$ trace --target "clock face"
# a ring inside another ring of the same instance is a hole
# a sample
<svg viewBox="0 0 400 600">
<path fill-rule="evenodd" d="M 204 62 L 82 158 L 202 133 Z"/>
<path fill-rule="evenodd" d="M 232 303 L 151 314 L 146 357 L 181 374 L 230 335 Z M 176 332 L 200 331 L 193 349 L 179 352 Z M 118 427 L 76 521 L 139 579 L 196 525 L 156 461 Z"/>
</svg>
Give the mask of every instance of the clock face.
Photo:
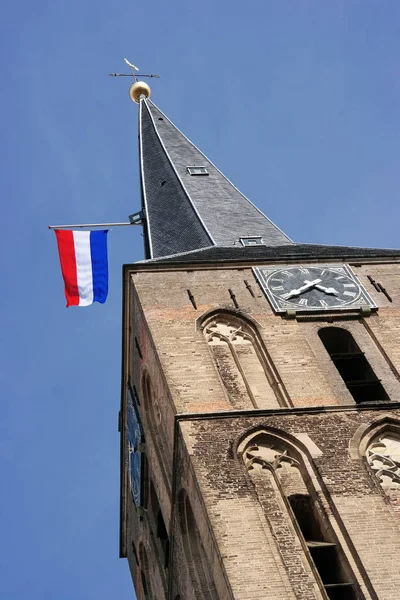
<svg viewBox="0 0 400 600">
<path fill-rule="evenodd" d="M 276 312 L 284 312 L 290 309 L 298 311 L 317 311 L 355 309 L 365 306 L 374 307 L 376 306 L 368 294 L 347 265 L 297 265 L 288 267 L 261 267 L 255 269 L 256 276 Z"/>
</svg>

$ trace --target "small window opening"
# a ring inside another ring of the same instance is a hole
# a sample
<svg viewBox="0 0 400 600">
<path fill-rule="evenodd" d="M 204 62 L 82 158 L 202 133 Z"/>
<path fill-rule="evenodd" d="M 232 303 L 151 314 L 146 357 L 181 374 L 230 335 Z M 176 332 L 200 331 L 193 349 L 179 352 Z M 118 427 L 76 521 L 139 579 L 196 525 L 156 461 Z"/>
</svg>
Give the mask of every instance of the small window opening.
<svg viewBox="0 0 400 600">
<path fill-rule="evenodd" d="M 296 494 L 288 497 L 288 499 L 299 527 L 304 538 L 312 559 L 320 577 L 328 598 L 332 600 L 355 600 L 357 596 L 354 584 L 350 582 L 348 577 L 343 567 L 339 549 L 337 545 L 332 539 L 327 530 L 323 527 L 320 519 L 317 515 L 312 503 L 311 496 L 303 494 Z"/>
<path fill-rule="evenodd" d="M 166 180 L 163 180 L 160 185 L 160 187 L 162 187 L 166 184 Z"/>
<path fill-rule="evenodd" d="M 187 169 L 188 174 L 196 176 L 209 175 L 209 173 L 206 167 L 202 166 L 188 166 Z"/>
<path fill-rule="evenodd" d="M 347 330 L 334 327 L 328 327 L 319 330 L 319 336 L 356 403 L 376 401 L 385 401 L 389 399 L 380 381 L 375 374 L 364 354 L 360 349 L 352 336 Z"/>
<path fill-rule="evenodd" d="M 160 540 L 163 551 L 164 557 L 164 567 L 166 568 L 168 567 L 169 551 L 169 540 L 167 532 L 161 511 L 159 509 L 157 517 L 157 536 Z"/>
<path fill-rule="evenodd" d="M 140 574 L 141 578 L 142 588 L 145 600 L 149 598 L 149 591 L 148 589 L 146 577 L 144 572 L 142 571 L 144 570 L 140 570 Z"/>
<path fill-rule="evenodd" d="M 240 238 L 240 241 L 243 246 L 247 246 L 264 245 L 264 242 L 261 236 L 255 236 L 253 237 L 248 237 Z"/>
<path fill-rule="evenodd" d="M 169 540 L 167 531 L 153 483 L 152 481 L 150 484 L 150 491 L 151 513 L 150 518 L 151 522 L 151 526 L 158 541 L 157 545 L 159 549 L 159 554 L 162 555 L 163 564 L 164 568 L 168 568 L 169 554 Z"/>
<path fill-rule="evenodd" d="M 163 121 L 164 119 L 161 117 L 158 118 L 159 121 Z"/>
</svg>

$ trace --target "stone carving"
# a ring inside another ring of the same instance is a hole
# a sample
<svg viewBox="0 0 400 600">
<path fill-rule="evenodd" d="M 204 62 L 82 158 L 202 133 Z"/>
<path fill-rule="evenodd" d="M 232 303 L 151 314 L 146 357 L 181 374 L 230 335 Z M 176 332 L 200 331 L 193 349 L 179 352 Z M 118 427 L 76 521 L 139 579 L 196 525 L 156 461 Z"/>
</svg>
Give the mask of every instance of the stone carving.
<svg viewBox="0 0 400 600">
<path fill-rule="evenodd" d="M 232 323 L 227 320 L 216 320 L 209 323 L 204 329 L 204 333 L 209 344 L 214 345 L 230 343 L 231 344 L 251 344 L 252 342 L 250 335 L 243 331 L 243 327 Z"/>
<path fill-rule="evenodd" d="M 248 470 L 254 469 L 255 465 L 259 465 L 263 468 L 269 468 L 269 469 L 286 471 L 291 470 L 294 466 L 297 470 L 300 464 L 297 460 L 287 454 L 287 450 L 281 451 L 269 446 L 258 444 L 256 444 L 249 447 L 246 452 L 245 459 Z"/>
<path fill-rule="evenodd" d="M 223 383 L 227 390 L 230 402 L 236 408 L 242 409 L 257 408 L 275 408 L 282 404 L 281 391 L 277 381 L 276 372 L 271 359 L 261 339 L 256 331 L 243 320 L 225 315 L 218 315 L 204 326 L 203 333 L 211 351 Z"/>
<path fill-rule="evenodd" d="M 389 433 L 385 433 L 371 443 L 367 450 L 367 460 L 372 470 L 379 480 L 382 487 L 400 487 L 400 437 L 394 434 Z"/>
</svg>

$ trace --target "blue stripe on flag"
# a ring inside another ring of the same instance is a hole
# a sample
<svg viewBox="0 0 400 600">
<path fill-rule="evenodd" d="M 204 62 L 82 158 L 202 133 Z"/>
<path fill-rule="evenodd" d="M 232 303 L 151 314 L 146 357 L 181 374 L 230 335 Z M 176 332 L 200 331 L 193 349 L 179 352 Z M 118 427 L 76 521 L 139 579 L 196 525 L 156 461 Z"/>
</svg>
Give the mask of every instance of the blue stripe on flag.
<svg viewBox="0 0 400 600">
<path fill-rule="evenodd" d="M 93 281 L 93 302 L 105 303 L 108 292 L 108 268 L 107 245 L 107 236 L 108 230 L 103 230 L 99 231 L 90 231 L 90 245 L 92 265 Z"/>
</svg>

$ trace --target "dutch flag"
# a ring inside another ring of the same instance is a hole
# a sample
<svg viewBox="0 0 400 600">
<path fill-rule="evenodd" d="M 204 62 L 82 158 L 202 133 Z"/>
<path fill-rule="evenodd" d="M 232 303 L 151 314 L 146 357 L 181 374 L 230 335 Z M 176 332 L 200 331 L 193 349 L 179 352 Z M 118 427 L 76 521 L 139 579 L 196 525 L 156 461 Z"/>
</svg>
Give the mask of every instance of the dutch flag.
<svg viewBox="0 0 400 600">
<path fill-rule="evenodd" d="M 65 294 L 68 306 L 87 306 L 95 302 L 104 303 L 107 297 L 108 287 L 107 230 L 95 231 L 85 231 L 55 230 L 65 288 Z"/>
</svg>

